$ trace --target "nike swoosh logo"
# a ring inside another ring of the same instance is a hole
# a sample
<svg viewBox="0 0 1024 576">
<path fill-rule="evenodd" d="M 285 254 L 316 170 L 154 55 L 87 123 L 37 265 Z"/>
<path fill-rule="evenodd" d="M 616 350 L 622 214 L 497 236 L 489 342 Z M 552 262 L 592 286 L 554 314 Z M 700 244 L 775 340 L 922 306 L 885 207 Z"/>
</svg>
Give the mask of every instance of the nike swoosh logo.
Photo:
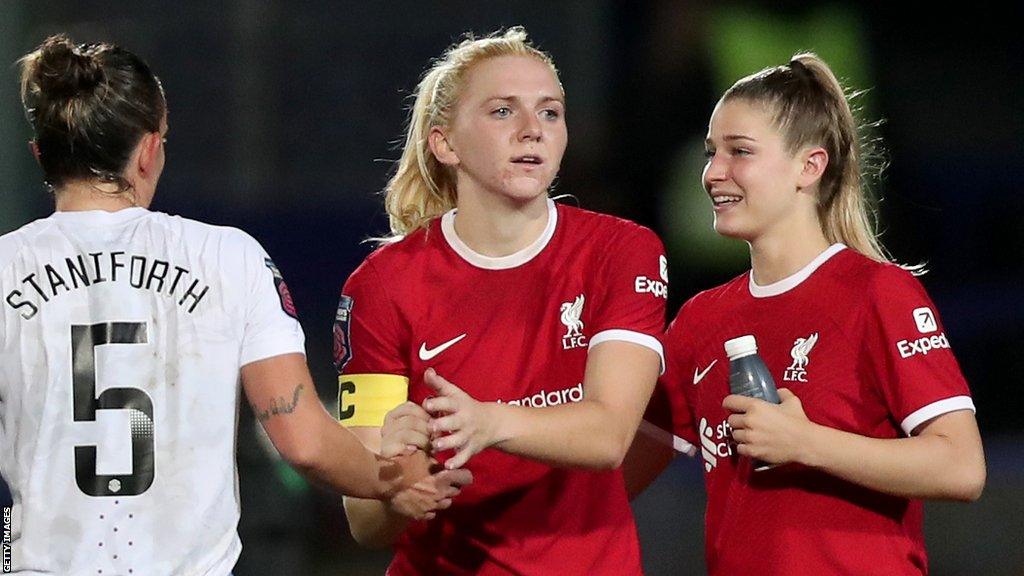
<svg viewBox="0 0 1024 576">
<path fill-rule="evenodd" d="M 717 362 L 717 358 L 704 370 L 700 372 L 695 368 L 693 380 L 693 384 L 696 385 L 703 379 Z"/>
<path fill-rule="evenodd" d="M 425 342 L 421 344 L 419 351 L 419 358 L 423 361 L 429 361 L 450 347 L 466 337 L 466 333 L 463 334 L 452 339 L 432 349 L 428 349 Z"/>
</svg>

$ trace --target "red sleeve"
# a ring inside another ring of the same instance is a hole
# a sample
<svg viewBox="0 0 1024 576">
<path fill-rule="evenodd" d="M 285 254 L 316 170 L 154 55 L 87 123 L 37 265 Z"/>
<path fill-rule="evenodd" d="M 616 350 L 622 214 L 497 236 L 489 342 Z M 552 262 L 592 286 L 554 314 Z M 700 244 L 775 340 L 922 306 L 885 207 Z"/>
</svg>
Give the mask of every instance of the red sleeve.
<svg viewBox="0 0 1024 576">
<path fill-rule="evenodd" d="M 666 371 L 659 380 L 658 386 L 663 396 L 662 401 L 666 403 L 670 414 L 670 428 L 676 438 L 674 442 L 676 450 L 694 455 L 700 445 L 693 410 L 687 392 L 694 390 L 691 382 L 687 381 L 686 369 L 694 364 L 690 356 L 692 344 L 689 340 L 689 332 L 685 318 L 690 303 L 686 302 L 670 325 L 663 338 L 666 360 Z"/>
<path fill-rule="evenodd" d="M 336 316 L 334 331 L 334 346 L 335 364 L 340 374 L 393 374 L 408 377 L 409 369 L 403 347 L 402 330 L 386 285 L 371 262 L 367 259 L 356 269 L 344 285 Z"/>
<path fill-rule="evenodd" d="M 870 351 L 871 365 L 891 414 L 908 435 L 921 424 L 937 416 L 957 410 L 974 408 L 969 389 L 950 347 L 949 340 L 935 307 L 918 280 L 905 270 L 887 265 L 874 277 L 870 287 L 870 309 L 868 313 L 867 344 L 865 349 Z"/>
<path fill-rule="evenodd" d="M 598 296 L 593 322 L 591 346 L 606 340 L 625 340 L 646 346 L 656 351 L 662 358 L 662 365 L 664 369 L 664 355 L 660 341 L 664 328 L 668 283 L 665 253 L 660 239 L 650 230 L 637 225 L 632 225 L 626 233 L 616 236 L 609 245 L 602 265 L 598 271 L 604 291 Z"/>
</svg>

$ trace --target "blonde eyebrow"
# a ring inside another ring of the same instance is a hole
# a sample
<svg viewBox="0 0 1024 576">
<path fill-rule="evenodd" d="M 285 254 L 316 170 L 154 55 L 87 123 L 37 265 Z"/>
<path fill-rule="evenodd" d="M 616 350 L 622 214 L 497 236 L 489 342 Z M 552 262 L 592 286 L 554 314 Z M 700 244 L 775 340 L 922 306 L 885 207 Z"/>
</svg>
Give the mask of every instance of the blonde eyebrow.
<svg viewBox="0 0 1024 576">
<path fill-rule="evenodd" d="M 509 95 L 507 96 L 494 96 L 485 100 L 485 103 L 497 100 L 500 101 L 510 101 L 521 102 L 522 98 L 518 96 Z M 564 105 L 564 98 L 552 96 L 545 96 L 540 101 L 540 103 L 557 102 Z"/>
<path fill-rule="evenodd" d="M 758 143 L 757 139 L 749 136 L 738 134 L 731 134 L 723 137 L 723 141 L 725 142 L 748 141 L 754 143 Z M 706 147 L 712 146 L 714 143 L 712 139 L 709 136 L 704 142 Z"/>
</svg>

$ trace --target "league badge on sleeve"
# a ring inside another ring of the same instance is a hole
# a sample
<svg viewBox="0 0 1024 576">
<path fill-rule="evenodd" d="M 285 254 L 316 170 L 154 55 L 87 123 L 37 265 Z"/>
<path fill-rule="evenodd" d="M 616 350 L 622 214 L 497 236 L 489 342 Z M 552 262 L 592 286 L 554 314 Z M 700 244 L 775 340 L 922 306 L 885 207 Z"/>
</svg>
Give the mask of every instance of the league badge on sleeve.
<svg viewBox="0 0 1024 576">
<path fill-rule="evenodd" d="M 274 280 L 275 287 L 279 297 L 282 310 L 291 317 L 297 319 L 297 312 L 292 297 L 280 271 L 270 258 L 265 258 L 265 264 L 271 270 Z"/>
<path fill-rule="evenodd" d="M 354 303 L 352 298 L 343 294 L 340 298 L 336 313 L 333 329 L 333 349 L 334 365 L 340 374 L 352 357 L 350 330 L 351 311 Z"/>
</svg>

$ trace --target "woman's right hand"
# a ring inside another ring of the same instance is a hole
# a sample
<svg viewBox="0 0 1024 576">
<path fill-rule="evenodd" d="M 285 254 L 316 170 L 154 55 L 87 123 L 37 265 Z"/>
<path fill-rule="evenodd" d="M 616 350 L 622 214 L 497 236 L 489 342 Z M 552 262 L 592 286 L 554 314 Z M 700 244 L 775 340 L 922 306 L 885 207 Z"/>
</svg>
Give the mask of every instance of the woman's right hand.
<svg viewBox="0 0 1024 576">
<path fill-rule="evenodd" d="M 472 456 L 500 441 L 494 403 L 477 401 L 459 387 L 442 377 L 431 367 L 425 371 L 424 382 L 436 391 L 437 395 L 425 400 L 422 407 L 435 416 L 429 425 L 433 436 L 432 449 L 438 452 L 452 450 L 455 454 L 444 463 L 448 469 L 456 469 L 465 465 Z"/>
</svg>

